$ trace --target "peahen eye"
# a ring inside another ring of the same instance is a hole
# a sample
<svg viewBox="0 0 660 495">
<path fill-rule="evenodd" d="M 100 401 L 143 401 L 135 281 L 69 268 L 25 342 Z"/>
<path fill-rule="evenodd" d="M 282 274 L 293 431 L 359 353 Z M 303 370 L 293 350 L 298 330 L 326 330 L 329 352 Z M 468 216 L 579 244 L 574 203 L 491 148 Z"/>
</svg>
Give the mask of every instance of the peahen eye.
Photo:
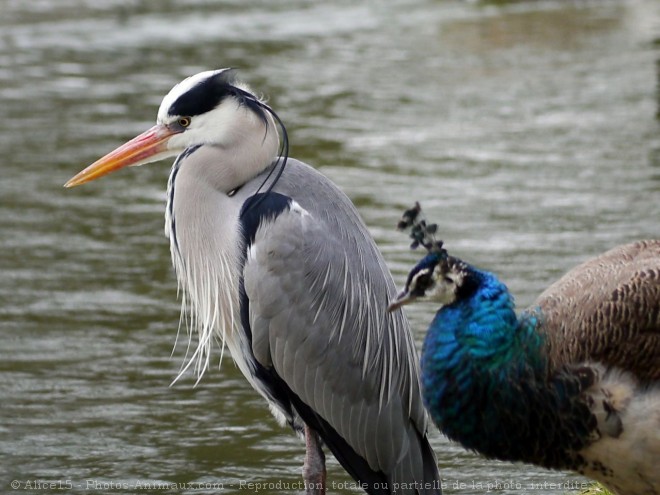
<svg viewBox="0 0 660 495">
<path fill-rule="evenodd" d="M 432 283 L 432 277 L 430 272 L 424 271 L 417 276 L 415 282 L 416 287 L 420 290 L 426 290 Z"/>
</svg>

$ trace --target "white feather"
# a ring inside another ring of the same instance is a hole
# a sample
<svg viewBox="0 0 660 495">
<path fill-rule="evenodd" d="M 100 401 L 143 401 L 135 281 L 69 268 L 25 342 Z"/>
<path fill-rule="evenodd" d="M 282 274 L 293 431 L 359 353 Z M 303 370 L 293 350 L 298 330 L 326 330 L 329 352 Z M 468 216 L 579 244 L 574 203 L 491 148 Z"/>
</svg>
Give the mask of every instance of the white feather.
<svg viewBox="0 0 660 495">
<path fill-rule="evenodd" d="M 600 437 L 580 452 L 586 462 L 584 474 L 601 482 L 617 493 L 629 495 L 656 495 L 660 493 L 660 470 L 656 467 L 660 456 L 660 387 L 656 385 L 648 388 L 640 387 L 631 375 L 617 370 L 610 370 L 606 373 L 604 366 L 592 365 L 599 372 L 600 378 L 587 392 L 592 398 L 592 412 L 597 418 Z M 620 420 L 621 428 L 613 432 L 610 425 L 612 410 Z"/>
<path fill-rule="evenodd" d="M 225 99 L 215 108 L 204 114 L 194 116 L 185 132 L 174 136 L 168 142 L 169 148 L 189 151 L 182 154 L 174 164 L 168 185 L 168 203 L 166 211 L 165 232 L 170 240 L 172 259 L 178 282 L 182 303 L 180 328 L 184 321 L 189 333 L 189 338 L 185 361 L 175 381 L 192 367 L 199 380 L 210 365 L 214 342 L 220 342 L 220 361 L 227 345 L 239 369 L 253 383 L 253 372 L 244 356 L 252 354 L 245 347 L 249 344 L 238 328 L 240 321 L 238 294 L 242 244 L 238 218 L 241 206 L 228 195 L 234 189 L 249 181 L 271 164 L 277 153 L 279 138 L 275 125 L 270 115 L 266 115 L 266 121 L 231 97 Z M 158 115 L 158 123 L 168 124 L 178 117 L 170 114 L 169 108 L 178 98 L 205 79 L 223 71 L 209 71 L 194 75 L 175 86 L 163 100 Z M 192 335 L 197 332 L 197 347 L 190 353 Z M 236 85 L 246 91 L 246 85 Z"/>
</svg>

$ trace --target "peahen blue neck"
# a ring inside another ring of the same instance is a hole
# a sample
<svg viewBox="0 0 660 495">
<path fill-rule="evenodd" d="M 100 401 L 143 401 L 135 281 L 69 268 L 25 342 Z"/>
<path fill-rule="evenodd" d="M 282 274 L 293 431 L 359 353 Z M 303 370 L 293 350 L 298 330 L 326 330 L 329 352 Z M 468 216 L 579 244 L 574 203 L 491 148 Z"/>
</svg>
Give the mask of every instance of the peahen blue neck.
<svg viewBox="0 0 660 495">
<path fill-rule="evenodd" d="M 590 413 L 579 397 L 579 382 L 569 373 L 549 373 L 544 340 L 538 330 L 543 321 L 540 313 L 524 313 L 519 319 L 515 313 L 514 301 L 507 288 L 493 274 L 468 266 L 469 288 L 459 288 L 456 301 L 440 309 L 432 322 L 425 340 L 422 356 L 422 377 L 425 403 L 437 425 L 450 438 L 489 457 L 507 460 L 533 462 L 550 467 L 564 467 L 572 461 L 566 458 L 583 446 L 590 429 Z"/>
</svg>

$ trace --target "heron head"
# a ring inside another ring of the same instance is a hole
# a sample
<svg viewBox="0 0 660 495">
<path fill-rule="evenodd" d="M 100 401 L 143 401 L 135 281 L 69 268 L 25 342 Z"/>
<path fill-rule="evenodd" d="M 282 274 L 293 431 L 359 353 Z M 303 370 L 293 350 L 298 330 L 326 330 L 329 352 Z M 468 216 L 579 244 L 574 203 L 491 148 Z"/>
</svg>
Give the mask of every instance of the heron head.
<svg viewBox="0 0 660 495">
<path fill-rule="evenodd" d="M 243 84 L 237 81 L 235 69 L 221 69 L 199 73 L 184 80 L 172 88 L 160 105 L 156 125 L 126 143 L 86 168 L 67 182 L 64 187 L 76 186 L 93 180 L 125 167 L 141 165 L 179 154 L 189 147 L 203 145 L 213 145 L 230 152 L 237 150 L 246 139 L 251 139 L 248 151 L 268 155 L 267 163 L 276 155 L 279 139 L 272 118 L 279 120 L 272 110 Z M 272 127 L 273 133 L 267 133 Z"/>
<path fill-rule="evenodd" d="M 269 126 L 269 107 L 254 94 L 247 85 L 238 81 L 235 69 L 221 69 L 199 73 L 184 80 L 172 88 L 162 101 L 158 112 L 157 125 L 170 129 L 173 133 L 167 144 L 168 148 L 178 153 L 191 146 L 208 144 L 230 149 L 236 140 L 240 140 L 255 127 L 262 130 L 261 138 Z"/>
</svg>

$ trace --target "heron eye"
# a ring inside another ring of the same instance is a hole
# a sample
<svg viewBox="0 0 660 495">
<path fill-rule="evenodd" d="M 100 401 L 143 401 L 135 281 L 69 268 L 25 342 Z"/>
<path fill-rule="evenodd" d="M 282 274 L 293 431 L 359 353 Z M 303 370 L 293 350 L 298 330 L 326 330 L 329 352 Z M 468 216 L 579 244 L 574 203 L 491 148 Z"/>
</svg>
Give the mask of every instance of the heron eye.
<svg viewBox="0 0 660 495">
<path fill-rule="evenodd" d="M 180 117 L 177 122 L 180 126 L 184 128 L 188 127 L 191 123 L 191 118 L 189 117 Z"/>
</svg>

